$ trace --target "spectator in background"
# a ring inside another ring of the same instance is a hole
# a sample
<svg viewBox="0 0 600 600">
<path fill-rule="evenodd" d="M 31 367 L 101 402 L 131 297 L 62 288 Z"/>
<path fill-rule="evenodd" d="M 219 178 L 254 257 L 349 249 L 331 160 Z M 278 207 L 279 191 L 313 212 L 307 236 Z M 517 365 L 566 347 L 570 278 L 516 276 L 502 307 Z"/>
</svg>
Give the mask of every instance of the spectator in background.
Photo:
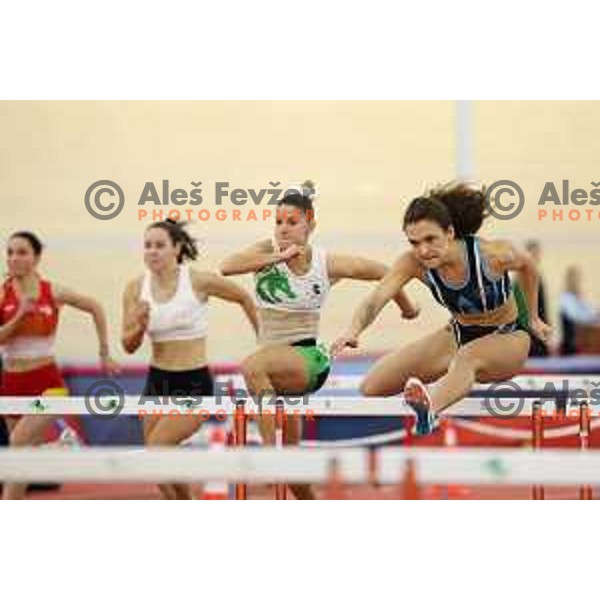
<svg viewBox="0 0 600 600">
<path fill-rule="evenodd" d="M 538 240 L 531 239 L 526 242 L 525 247 L 533 259 L 539 274 L 538 301 L 538 312 L 540 319 L 551 326 L 551 322 L 548 317 L 547 310 L 545 288 L 543 277 L 540 270 L 541 254 L 541 246 Z M 549 352 L 548 346 L 536 337 L 532 337 L 529 356 L 541 357 L 548 356 Z"/>
<path fill-rule="evenodd" d="M 583 298 L 581 287 L 581 272 L 579 268 L 575 266 L 571 266 L 566 270 L 565 285 L 565 291 L 561 293 L 559 300 L 559 308 L 562 330 L 561 354 L 566 355 L 574 354 L 577 352 L 576 335 L 578 325 L 600 325 L 600 314 L 596 308 Z"/>
<path fill-rule="evenodd" d="M 4 418 L 0 415 L 0 450 L 7 446 L 8 446 L 8 442 L 9 438 L 8 435 L 8 429 L 5 422 Z M 2 357 L 0 354 L 0 378 L 1 380 L 2 368 Z M 0 492 L 2 489 L 2 484 L 0 481 Z"/>
<path fill-rule="evenodd" d="M 4 419 L 0 414 L 0 449 L 8 445 L 8 430 Z M 2 356 L 0 353 L 0 381 L 2 377 Z"/>
<path fill-rule="evenodd" d="M 0 416 L 0 450 L 2 450 L 8 446 L 9 437 L 8 433 L 8 429 L 6 425 L 5 420 Z M 4 486 L 0 480 L 0 493 Z"/>
</svg>

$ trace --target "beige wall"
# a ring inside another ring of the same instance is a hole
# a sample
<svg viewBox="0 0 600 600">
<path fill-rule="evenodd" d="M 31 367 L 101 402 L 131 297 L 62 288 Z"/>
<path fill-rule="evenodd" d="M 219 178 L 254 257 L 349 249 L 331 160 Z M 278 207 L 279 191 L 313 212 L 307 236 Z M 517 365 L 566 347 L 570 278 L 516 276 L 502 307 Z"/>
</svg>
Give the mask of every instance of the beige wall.
<svg viewBox="0 0 600 600">
<path fill-rule="evenodd" d="M 556 322 L 557 298 L 563 286 L 564 271 L 569 264 L 579 264 L 583 272 L 585 290 L 595 302 L 600 303 L 600 280 L 598 273 L 600 246 L 600 206 L 583 206 L 580 210 L 593 209 L 593 220 L 569 221 L 565 212 L 575 206 L 556 207 L 546 204 L 549 213 L 554 208 L 564 208 L 564 221 L 538 218 L 539 200 L 545 182 L 553 181 L 559 190 L 563 179 L 569 179 L 571 189 L 580 188 L 589 192 L 593 189 L 592 182 L 600 182 L 598 159 L 600 155 L 600 102 L 535 102 L 477 102 L 474 106 L 474 142 L 478 175 L 484 181 L 510 179 L 519 182 L 525 193 L 526 201 L 523 211 L 516 219 L 509 221 L 492 221 L 485 230 L 495 235 L 522 240 L 531 237 L 539 238 L 543 245 L 543 271 L 547 282 L 550 307 Z"/>
<path fill-rule="evenodd" d="M 317 241 L 333 249 L 390 260 L 405 247 L 400 230 L 401 214 L 409 199 L 429 185 L 454 177 L 455 168 L 455 107 L 453 102 L 4 102 L 0 104 L 0 163 L 1 241 L 15 228 L 29 228 L 39 233 L 49 245 L 43 268 L 48 276 L 78 290 L 96 295 L 107 309 L 114 341 L 118 338 L 121 293 L 127 279 L 142 271 L 141 238 L 146 223 L 138 221 L 136 201 L 146 181 L 170 180 L 172 186 L 190 190 L 190 181 L 203 181 L 204 207 L 214 212 L 214 183 L 227 179 L 233 187 L 264 188 L 272 181 L 288 182 L 310 177 L 320 182 Z M 565 265 L 574 261 L 582 262 L 590 291 L 600 297 L 595 268 L 599 219 L 593 223 L 538 223 L 533 200 L 546 180 L 568 178 L 589 190 L 591 180 L 600 180 L 595 161 L 600 143 L 600 105 L 596 103 L 531 102 L 500 103 L 474 102 L 474 163 L 482 180 L 516 179 L 529 197 L 524 211 L 515 221 L 488 223 L 486 233 L 511 237 L 519 241 L 532 234 L 540 238 L 545 248 L 544 267 L 551 293 L 556 295 Z M 420 323 L 400 323 L 392 306 L 365 338 L 365 350 L 378 350 L 405 343 L 446 318 L 423 290 L 411 287 L 424 309 Z M 193 225 L 205 248 L 202 266 L 212 268 L 223 254 L 270 233 L 269 222 L 211 222 Z M 238 359 L 253 349 L 253 339 L 238 310 L 214 301 L 212 308 L 210 350 L 213 359 Z M 122 186 L 127 199 L 124 211 L 112 221 L 96 221 L 85 211 L 83 197 L 88 185 L 100 179 L 112 179 Z M 58 348 L 62 358 L 87 362 L 94 359 L 95 343 L 92 327 L 84 318 L 66 309 Z M 330 339 L 343 328 L 368 285 L 342 284 L 333 292 L 323 318 L 322 337 Z"/>
</svg>

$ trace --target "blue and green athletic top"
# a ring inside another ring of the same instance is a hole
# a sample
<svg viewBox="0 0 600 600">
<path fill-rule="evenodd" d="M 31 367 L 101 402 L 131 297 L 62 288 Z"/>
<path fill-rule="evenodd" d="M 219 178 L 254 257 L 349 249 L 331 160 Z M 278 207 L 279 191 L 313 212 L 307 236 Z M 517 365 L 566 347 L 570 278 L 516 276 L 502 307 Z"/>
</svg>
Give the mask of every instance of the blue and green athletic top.
<svg viewBox="0 0 600 600">
<path fill-rule="evenodd" d="M 437 269 L 427 269 L 425 273 L 425 281 L 437 302 L 444 306 L 453 314 L 483 314 L 499 307 L 511 297 L 512 285 L 508 272 L 496 278 L 491 274 L 487 261 L 480 247 L 480 239 L 476 236 L 470 235 L 458 241 L 464 245 L 466 258 L 467 274 L 465 281 L 457 285 L 452 284 L 444 280 Z"/>
</svg>

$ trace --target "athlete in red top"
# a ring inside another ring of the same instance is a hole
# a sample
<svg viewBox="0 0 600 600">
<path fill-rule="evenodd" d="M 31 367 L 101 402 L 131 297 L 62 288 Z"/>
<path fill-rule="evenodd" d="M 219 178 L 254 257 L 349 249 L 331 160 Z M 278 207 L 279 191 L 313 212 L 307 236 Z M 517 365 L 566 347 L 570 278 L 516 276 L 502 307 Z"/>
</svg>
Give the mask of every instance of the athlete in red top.
<svg viewBox="0 0 600 600">
<path fill-rule="evenodd" d="M 37 270 L 41 258 L 43 247 L 38 237 L 30 232 L 24 231 L 11 234 L 7 247 L 7 260 L 8 278 L 0 287 L 0 349 L 3 355 L 4 369 L 0 386 L 0 396 L 34 396 L 43 394 L 51 389 L 66 390 L 66 385 L 54 359 L 54 341 L 59 319 L 59 311 L 62 305 L 72 306 L 93 316 L 100 345 L 100 358 L 106 374 L 114 374 L 118 367 L 109 356 L 106 319 L 103 309 L 96 300 L 76 293 L 42 279 Z M 28 415 L 20 418 L 16 416 L 5 416 L 10 433 L 10 446 L 38 445 L 44 441 L 46 432 L 55 417 L 48 415 Z M 26 485 L 11 483 L 4 487 L 4 499 L 18 499 L 25 496 Z"/>
</svg>

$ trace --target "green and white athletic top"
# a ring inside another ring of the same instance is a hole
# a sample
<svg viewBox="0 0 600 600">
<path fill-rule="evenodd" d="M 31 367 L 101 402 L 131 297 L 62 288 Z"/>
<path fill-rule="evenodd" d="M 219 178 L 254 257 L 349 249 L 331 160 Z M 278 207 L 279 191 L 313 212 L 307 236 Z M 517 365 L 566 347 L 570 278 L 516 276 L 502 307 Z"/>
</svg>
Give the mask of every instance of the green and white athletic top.
<svg viewBox="0 0 600 600">
<path fill-rule="evenodd" d="M 323 249 L 313 246 L 310 270 L 302 275 L 295 275 L 284 262 L 267 267 L 254 274 L 254 291 L 259 314 L 260 329 L 259 344 L 291 344 L 307 338 L 318 338 L 320 314 L 332 285 L 327 272 L 327 254 Z"/>
<path fill-rule="evenodd" d="M 257 305 L 261 308 L 265 308 L 290 312 L 319 312 L 324 305 L 331 286 L 327 271 L 327 258 L 326 253 L 323 249 L 313 246 L 310 270 L 306 274 L 298 275 L 293 273 L 285 262 L 269 266 L 254 274 L 254 288 Z"/>
</svg>

